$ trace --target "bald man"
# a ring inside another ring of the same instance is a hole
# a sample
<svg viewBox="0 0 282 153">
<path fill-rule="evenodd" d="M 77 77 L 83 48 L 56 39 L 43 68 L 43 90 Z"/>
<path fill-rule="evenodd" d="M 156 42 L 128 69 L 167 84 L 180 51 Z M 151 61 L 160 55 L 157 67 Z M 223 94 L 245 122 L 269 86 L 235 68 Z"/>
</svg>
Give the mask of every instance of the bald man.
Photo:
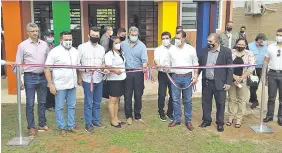
<svg viewBox="0 0 282 153">
<path fill-rule="evenodd" d="M 200 127 L 204 128 L 210 126 L 212 121 L 211 115 L 212 107 L 212 103 L 213 95 L 215 98 L 217 111 L 216 114 L 216 119 L 217 129 L 220 133 L 224 131 L 224 118 L 225 106 L 226 92 L 230 87 L 231 83 L 232 85 L 233 69 L 231 68 L 217 68 L 215 69 L 199 69 L 199 75 L 202 71 L 202 103 L 203 115 L 202 119 L 203 121 Z M 212 33 L 208 38 L 208 43 L 207 47 L 202 49 L 202 56 L 199 57 L 199 65 L 202 66 L 227 65 L 232 64 L 232 57 L 231 50 L 224 46 L 220 45 L 220 37 L 217 33 Z"/>
</svg>

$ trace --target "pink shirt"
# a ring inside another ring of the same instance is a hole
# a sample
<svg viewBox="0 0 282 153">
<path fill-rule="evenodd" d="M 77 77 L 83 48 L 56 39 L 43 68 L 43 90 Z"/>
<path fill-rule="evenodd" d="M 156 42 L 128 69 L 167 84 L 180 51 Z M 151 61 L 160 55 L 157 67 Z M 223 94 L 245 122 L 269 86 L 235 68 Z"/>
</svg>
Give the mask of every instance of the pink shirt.
<svg viewBox="0 0 282 153">
<path fill-rule="evenodd" d="M 48 45 L 46 42 L 39 39 L 37 44 L 34 44 L 30 38 L 28 38 L 28 39 L 22 42 L 18 45 L 18 48 L 16 56 L 16 63 L 19 64 L 23 63 L 24 64 L 45 64 L 45 63 L 49 49 Z M 25 66 L 24 68 L 24 72 L 43 73 L 44 69 L 44 67 L 35 67 Z"/>
</svg>

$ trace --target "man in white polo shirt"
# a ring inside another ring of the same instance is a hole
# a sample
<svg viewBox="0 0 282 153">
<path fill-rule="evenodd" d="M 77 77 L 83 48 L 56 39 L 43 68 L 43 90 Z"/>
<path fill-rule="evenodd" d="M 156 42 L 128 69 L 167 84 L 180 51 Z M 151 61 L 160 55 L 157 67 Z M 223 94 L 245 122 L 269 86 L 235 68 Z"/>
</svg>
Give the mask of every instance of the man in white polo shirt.
<svg viewBox="0 0 282 153">
<path fill-rule="evenodd" d="M 94 126 L 102 128 L 106 128 L 105 127 L 102 123 L 101 125 L 100 114 L 100 106 L 102 99 L 103 84 L 102 80 L 103 78 L 103 74 L 98 72 L 94 70 L 85 69 L 84 71 L 80 71 L 79 74 L 79 84 L 83 86 L 84 92 L 84 111 L 85 129 L 87 132 L 92 133 L 94 129 L 93 125 Z M 94 66 L 101 67 L 104 63 L 104 59 L 105 51 L 104 47 L 98 44 L 100 36 L 99 35 L 99 29 L 95 27 L 91 27 L 89 33 L 89 41 L 80 45 L 79 44 L 78 50 L 80 54 L 80 62 L 82 66 Z M 92 92 L 91 89 L 91 85 L 92 87 Z"/>
<path fill-rule="evenodd" d="M 173 120 L 173 114 L 172 116 L 173 110 L 172 102 L 171 89 L 171 83 L 164 69 L 159 69 L 158 76 L 158 84 L 159 82 L 158 91 L 158 110 L 159 116 L 162 121 L 166 121 L 166 116 L 164 110 L 166 93 L 167 91 L 167 87 L 169 90 L 169 97 L 168 108 L 166 113 L 168 117 L 172 120 Z M 157 67 L 158 66 L 166 66 L 170 64 L 170 62 L 168 56 L 168 52 L 177 48 L 171 44 L 171 34 L 168 32 L 163 32 L 161 35 L 162 41 L 162 45 L 156 48 L 154 52 L 154 61 Z"/>
<path fill-rule="evenodd" d="M 56 119 L 57 125 L 62 135 L 65 135 L 65 129 L 73 133 L 76 133 L 75 126 L 75 113 L 76 97 L 77 77 L 77 73 L 75 68 L 45 68 L 44 72 L 50 89 L 50 92 L 55 95 L 55 107 Z M 72 45 L 72 36 L 71 32 L 65 32 L 65 31 L 60 34 L 60 39 L 61 44 L 50 51 L 48 55 L 47 59 L 45 63 L 47 65 L 79 65 L 78 56 L 78 52 Z M 67 127 L 64 119 L 64 108 L 65 100 L 67 105 Z"/>
<path fill-rule="evenodd" d="M 277 89 L 279 93 L 279 103 L 278 116 L 277 114 L 278 120 L 278 125 L 282 126 L 282 52 L 281 54 L 282 48 L 282 28 L 281 28 L 277 30 L 276 39 L 276 43 L 269 45 L 268 50 L 267 48 L 267 53 L 264 60 L 265 64 L 269 64 L 268 65 L 269 70 L 267 75 L 268 77 L 268 102 L 267 113 L 266 118 L 262 121 L 266 122 L 273 121 L 274 112 L 275 108 L 275 102 L 277 94 Z"/>
<path fill-rule="evenodd" d="M 181 90 L 182 92 L 183 96 L 184 111 L 185 121 L 185 125 L 188 130 L 192 131 L 194 128 L 191 121 L 192 119 L 192 86 L 188 88 L 185 87 L 188 87 L 191 83 L 191 81 L 194 85 L 197 83 L 198 77 L 198 70 L 194 68 L 194 76 L 192 76 L 192 73 L 193 69 L 172 69 L 172 77 L 178 87 L 174 86 L 176 85 L 171 84 L 173 104 L 174 120 L 167 126 L 172 127 L 182 124 L 181 123 L 181 105 L 180 101 L 181 95 Z M 176 33 L 175 43 L 176 49 L 174 50 L 170 50 L 169 52 L 170 66 L 174 67 L 183 66 L 198 66 L 198 60 L 195 48 L 190 45 L 186 44 L 186 34 L 184 31 L 180 31 Z M 182 90 L 180 88 L 187 88 Z"/>
</svg>

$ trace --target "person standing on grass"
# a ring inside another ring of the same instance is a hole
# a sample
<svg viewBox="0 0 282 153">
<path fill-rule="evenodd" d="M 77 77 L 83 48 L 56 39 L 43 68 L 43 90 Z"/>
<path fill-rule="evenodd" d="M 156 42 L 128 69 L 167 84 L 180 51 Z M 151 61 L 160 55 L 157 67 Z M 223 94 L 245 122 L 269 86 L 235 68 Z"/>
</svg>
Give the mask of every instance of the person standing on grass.
<svg viewBox="0 0 282 153">
<path fill-rule="evenodd" d="M 172 72 L 172 77 L 178 87 L 172 84 L 171 87 L 172 93 L 173 107 L 174 117 L 173 121 L 169 123 L 168 127 L 173 127 L 181 124 L 181 105 L 180 101 L 181 97 L 181 90 L 184 98 L 183 101 L 184 108 L 185 124 L 185 125 L 188 130 L 192 131 L 194 128 L 192 124 L 192 86 L 188 87 L 191 83 L 195 85 L 196 85 L 198 78 L 198 70 L 196 69 L 173 69 Z M 176 35 L 175 41 L 176 49 L 169 50 L 169 57 L 170 65 L 168 65 L 174 67 L 185 66 L 198 66 L 198 60 L 195 48 L 188 44 L 186 44 L 186 33 L 183 31 L 179 31 Z M 191 75 L 194 70 L 194 76 Z M 179 89 L 181 88 L 187 88 L 185 89 Z"/>
<path fill-rule="evenodd" d="M 113 73 L 107 75 L 107 83 L 109 91 L 109 101 L 108 106 L 111 122 L 110 120 L 111 125 L 117 128 L 121 128 L 121 125 L 126 124 L 118 119 L 118 108 L 119 103 L 118 103 L 121 96 L 124 95 L 125 85 L 125 80 L 126 76 L 125 69 L 111 69 L 109 70 Z M 125 58 L 122 51 L 120 47 L 121 40 L 117 37 L 112 37 L 110 40 L 109 48 L 110 50 L 106 53 L 105 58 L 105 63 L 107 67 L 121 67 L 125 68 Z"/>
<path fill-rule="evenodd" d="M 164 69 L 159 69 L 158 74 L 158 110 L 159 116 L 162 121 L 166 121 L 166 116 L 167 115 L 170 119 L 171 120 L 173 120 L 173 107 L 172 100 L 171 87 L 171 83 Z M 163 32 L 161 36 L 162 40 L 162 45 L 156 48 L 154 52 L 154 61 L 157 67 L 158 66 L 166 66 L 170 64 L 169 62 L 170 62 L 168 57 L 169 51 L 175 50 L 177 48 L 170 43 L 171 39 L 171 34 L 168 32 Z M 165 100 L 167 89 L 168 88 L 169 90 L 169 98 L 168 107 L 166 115 L 163 109 L 164 109 L 165 104 Z"/>
<path fill-rule="evenodd" d="M 86 69 L 82 71 L 79 71 L 79 85 L 82 85 L 84 92 L 84 110 L 85 130 L 90 133 L 94 132 L 94 127 L 104 128 L 107 126 L 105 126 L 101 123 L 100 112 L 100 107 L 102 100 L 103 82 L 102 80 L 104 76 L 102 73 L 88 69 Z M 80 55 L 79 60 L 82 66 L 95 66 L 99 67 L 103 66 L 104 62 L 104 60 L 105 50 L 103 46 L 99 45 L 99 29 L 95 27 L 91 27 L 89 31 L 89 41 L 80 45 L 79 44 L 78 50 Z M 92 85 L 92 89 L 91 91 L 91 87 Z"/>
<path fill-rule="evenodd" d="M 279 96 L 279 105 L 278 113 L 277 118 L 278 116 L 278 120 L 277 122 L 279 126 L 282 126 L 282 28 L 281 28 L 277 30 L 276 37 L 276 43 L 269 45 L 265 57 L 264 62 L 267 66 L 268 63 L 268 66 L 269 70 L 267 74 L 268 86 L 268 96 L 267 111 L 266 118 L 263 119 L 263 122 L 266 122 L 273 121 L 274 112 L 275 108 L 275 101 L 277 93 L 277 89 L 278 90 Z M 261 74 L 264 75 L 266 74 Z"/>
<path fill-rule="evenodd" d="M 133 72 L 127 73 L 127 76 L 125 82 L 125 96 L 124 94 L 125 100 L 125 114 L 127 121 L 128 125 L 132 124 L 132 117 L 133 119 L 132 110 L 132 97 L 134 92 L 134 116 L 136 121 L 144 124 L 144 122 L 141 118 L 142 100 L 143 93 L 144 89 L 144 72 L 137 71 L 139 72 Z M 127 69 L 126 70 L 126 71 L 130 71 L 142 68 L 146 68 L 147 66 L 148 61 L 147 50 L 145 44 L 139 40 L 138 39 L 139 31 L 137 27 L 133 26 L 129 28 L 129 39 L 125 41 L 121 44 L 121 49 L 123 50 L 125 57 L 126 60 L 125 65 Z"/>
<path fill-rule="evenodd" d="M 66 130 L 75 134 L 77 131 L 75 128 L 75 116 L 76 96 L 77 78 L 77 74 L 76 69 L 72 68 L 45 68 L 44 72 L 49 85 L 50 91 L 55 97 L 55 107 L 56 119 L 57 125 L 60 131 L 60 134 L 65 135 Z M 47 59 L 45 63 L 47 65 L 79 65 L 79 54 L 77 50 L 71 45 L 73 40 L 71 32 L 64 31 L 60 33 L 60 45 L 51 50 L 48 55 Z M 64 115 L 64 108 L 65 100 L 67 107 L 67 125 L 65 124 Z"/>
<path fill-rule="evenodd" d="M 45 76 L 43 72 L 45 67 L 37 67 L 23 66 L 24 81 L 24 85 L 26 94 L 26 116 L 28 125 L 29 133 L 30 136 L 35 136 L 36 132 L 34 120 L 34 112 L 35 92 L 37 93 L 38 105 L 38 110 L 39 126 L 38 131 L 47 131 L 51 130 L 47 127 L 45 114 L 46 108 L 45 103 L 46 105 L 47 86 L 47 82 Z M 16 56 L 16 64 L 44 64 L 49 50 L 47 43 L 45 41 L 38 39 L 39 34 L 39 30 L 38 26 L 34 23 L 29 23 L 26 27 L 29 38 L 19 44 Z"/>
</svg>

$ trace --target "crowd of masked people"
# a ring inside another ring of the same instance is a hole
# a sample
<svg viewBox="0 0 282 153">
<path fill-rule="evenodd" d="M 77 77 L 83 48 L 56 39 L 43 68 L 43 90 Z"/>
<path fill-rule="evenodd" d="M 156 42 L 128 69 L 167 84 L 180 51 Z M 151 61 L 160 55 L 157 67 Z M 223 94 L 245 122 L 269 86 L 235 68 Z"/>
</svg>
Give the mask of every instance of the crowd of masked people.
<svg viewBox="0 0 282 153">
<path fill-rule="evenodd" d="M 76 133 L 79 126 L 75 123 L 76 95 L 77 87 L 82 85 L 84 92 L 84 113 L 85 131 L 91 133 L 97 128 L 105 128 L 101 121 L 100 106 L 103 97 L 108 98 L 108 109 L 110 118 L 109 122 L 112 127 L 120 128 L 126 124 L 130 125 L 136 122 L 144 124 L 141 113 L 144 88 L 144 71 L 140 71 L 140 68 L 146 68 L 148 64 L 147 46 L 139 38 L 139 30 L 136 26 L 129 27 L 128 32 L 123 28 L 118 29 L 117 35 L 113 37 L 113 28 L 105 25 L 102 37 L 100 29 L 92 26 L 89 30 L 88 41 L 79 45 L 77 49 L 72 46 L 73 37 L 71 32 L 66 31 L 60 32 L 60 42 L 59 46 L 54 46 L 54 34 L 49 31 L 42 40 L 38 39 L 39 29 L 35 23 L 28 23 L 27 28 L 28 38 L 19 44 L 16 56 L 16 63 L 33 64 L 85 66 L 94 66 L 100 69 L 52 67 L 38 67 L 24 66 L 21 71 L 24 76 L 23 85 L 26 95 L 26 111 L 27 127 L 30 136 L 35 136 L 37 131 L 50 131 L 51 129 L 47 126 L 45 114 L 46 110 L 55 111 L 57 127 L 62 135 L 68 132 Z M 197 55 L 197 51 L 191 44 L 181 26 L 177 26 L 175 37 L 171 38 L 171 33 L 165 31 L 161 35 L 162 44 L 154 50 L 154 62 L 158 69 L 158 108 L 159 118 L 163 121 L 171 120 L 167 127 L 173 127 L 181 124 L 181 100 L 184 106 L 184 126 L 191 131 L 195 128 L 192 123 L 192 89 L 190 85 L 198 83 L 198 76 L 202 74 L 202 124 L 198 126 L 204 128 L 212 125 L 212 99 L 215 98 L 217 112 L 215 122 L 219 132 L 224 132 L 224 125 L 240 128 L 248 99 L 252 103 L 251 108 L 256 108 L 259 104 L 256 92 L 262 75 L 262 65 L 268 65 L 267 79 L 268 91 L 268 111 L 264 122 L 273 121 L 276 95 L 278 90 L 279 98 L 278 124 L 282 127 L 282 59 L 281 55 L 282 43 L 282 28 L 277 30 L 275 43 L 268 45 L 266 36 L 262 33 L 258 34 L 254 42 L 248 43 L 246 39 L 245 27 L 241 27 L 240 33 L 233 32 L 233 22 L 227 22 L 226 31 L 220 34 L 214 33 L 210 34 L 207 39 L 207 46 L 201 50 L 202 55 Z M 169 67 L 231 65 L 233 64 L 243 64 L 251 66 L 240 67 L 187 69 L 173 69 Z M 118 114 L 120 97 L 124 95 L 124 107 L 125 121 L 120 120 Z M 35 93 L 37 93 L 38 105 L 38 127 L 36 128 L 34 120 L 34 111 Z M 168 111 L 164 111 L 167 88 L 169 94 Z M 67 112 L 66 121 L 64 115 L 64 107 L 65 103 Z M 225 119 L 225 106 L 227 102 L 228 108 Z M 2 65 L 6 63 L 12 64 L 7 61 L 1 61 Z M 135 100 L 133 105 L 132 96 Z M 173 80 L 173 85 L 169 77 Z"/>
</svg>

